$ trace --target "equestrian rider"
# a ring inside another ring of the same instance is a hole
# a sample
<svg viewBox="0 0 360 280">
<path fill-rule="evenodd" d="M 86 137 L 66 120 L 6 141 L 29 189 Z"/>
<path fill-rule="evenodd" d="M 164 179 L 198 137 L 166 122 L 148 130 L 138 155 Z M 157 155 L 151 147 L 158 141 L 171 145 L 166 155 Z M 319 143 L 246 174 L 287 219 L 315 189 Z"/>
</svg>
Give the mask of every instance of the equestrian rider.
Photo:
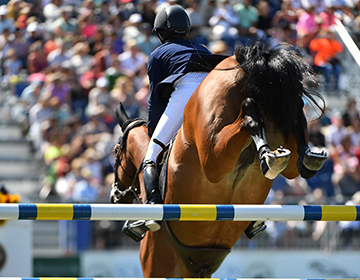
<svg viewBox="0 0 360 280">
<path fill-rule="evenodd" d="M 161 45 L 150 54 L 148 64 L 148 73 L 150 85 L 150 92 L 148 114 L 148 133 L 151 138 L 147 150 L 143 163 L 143 176 L 147 199 L 145 203 L 152 204 L 158 204 L 163 202 L 159 191 L 158 174 L 156 167 L 157 157 L 179 129 L 183 121 L 183 117 L 184 109 L 189 99 L 193 93 L 210 71 L 221 61 L 227 57 L 225 56 L 212 54 L 207 48 L 202 45 L 193 43 L 186 39 L 191 27 L 189 16 L 182 7 L 175 5 L 165 7 L 159 11 L 155 18 L 153 31 L 160 40 Z M 147 221 L 146 226 L 152 231 L 160 230 L 160 224 L 155 221 Z M 259 228 L 264 229 L 262 224 L 255 226 L 252 223 L 247 230 L 258 232 Z"/>
<path fill-rule="evenodd" d="M 160 40 L 161 45 L 150 54 L 148 64 L 148 73 L 150 85 L 150 92 L 148 114 L 148 133 L 151 138 L 144 160 L 143 167 L 143 175 L 147 199 L 146 203 L 153 204 L 162 203 L 161 197 L 158 184 L 158 174 L 156 168 L 157 157 L 163 149 L 170 141 L 182 124 L 184 108 L 192 94 L 213 67 L 204 67 L 204 69 L 197 69 L 200 64 L 195 61 L 200 60 L 206 65 L 209 58 L 212 54 L 207 48 L 201 45 L 192 43 L 186 39 L 191 27 L 189 16 L 182 7 L 175 5 L 165 7 L 159 11 L 155 18 L 153 31 Z M 154 225 L 147 223 L 147 226 L 153 231 L 160 228 L 158 224 Z M 224 57 L 221 57 L 216 63 L 220 62 Z"/>
</svg>

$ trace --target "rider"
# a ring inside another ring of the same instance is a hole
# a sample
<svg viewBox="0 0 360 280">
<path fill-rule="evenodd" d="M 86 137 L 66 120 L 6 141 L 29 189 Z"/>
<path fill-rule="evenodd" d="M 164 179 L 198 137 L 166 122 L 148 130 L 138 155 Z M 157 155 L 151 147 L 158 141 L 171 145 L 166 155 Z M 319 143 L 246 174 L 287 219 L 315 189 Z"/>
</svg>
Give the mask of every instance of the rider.
<svg viewBox="0 0 360 280">
<path fill-rule="evenodd" d="M 175 5 L 171 5 L 163 8 L 159 11 L 155 18 L 153 31 L 160 40 L 161 45 L 150 54 L 148 64 L 148 73 L 150 85 L 150 92 L 148 116 L 148 133 L 151 138 L 144 160 L 143 167 L 143 175 L 147 199 L 146 203 L 153 204 L 162 203 L 162 199 L 159 191 L 158 180 L 158 174 L 156 168 L 157 157 L 163 149 L 170 141 L 182 124 L 184 108 L 194 91 L 215 65 L 225 58 L 224 56 L 214 56 L 204 45 L 194 44 L 186 39 L 191 27 L 190 20 L 187 13 L 182 7 Z M 147 226 L 154 231 L 161 227 L 147 223 Z"/>
<path fill-rule="evenodd" d="M 227 57 L 225 56 L 212 54 L 207 48 L 202 45 L 193 43 L 186 39 L 191 27 L 189 16 L 182 7 L 175 5 L 171 5 L 163 8 L 159 11 L 155 18 L 153 31 L 160 40 L 161 45 L 150 54 L 148 64 L 148 73 L 150 85 L 150 92 L 148 114 L 148 133 L 151 138 L 143 163 L 143 175 L 146 194 L 146 203 L 151 204 L 158 204 L 163 202 L 159 191 L 158 174 L 156 167 L 157 157 L 182 125 L 184 109 L 190 97 L 202 81 L 213 68 L 221 61 Z M 146 221 L 145 226 L 152 231 L 156 231 L 160 229 L 160 224 L 155 221 Z"/>
</svg>

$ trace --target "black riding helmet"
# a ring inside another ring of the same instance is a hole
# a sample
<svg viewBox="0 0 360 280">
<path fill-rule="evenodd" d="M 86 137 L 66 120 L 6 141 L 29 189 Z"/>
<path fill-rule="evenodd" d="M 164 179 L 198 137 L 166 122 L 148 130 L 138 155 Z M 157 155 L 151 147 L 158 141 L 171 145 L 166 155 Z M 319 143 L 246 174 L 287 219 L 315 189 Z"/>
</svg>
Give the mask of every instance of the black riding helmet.
<svg viewBox="0 0 360 280">
<path fill-rule="evenodd" d="M 190 19 L 186 11 L 182 7 L 173 5 L 165 7 L 159 11 L 155 18 L 153 31 L 158 37 L 162 43 L 166 42 L 167 40 L 171 40 L 177 38 L 186 38 L 191 28 Z"/>
</svg>

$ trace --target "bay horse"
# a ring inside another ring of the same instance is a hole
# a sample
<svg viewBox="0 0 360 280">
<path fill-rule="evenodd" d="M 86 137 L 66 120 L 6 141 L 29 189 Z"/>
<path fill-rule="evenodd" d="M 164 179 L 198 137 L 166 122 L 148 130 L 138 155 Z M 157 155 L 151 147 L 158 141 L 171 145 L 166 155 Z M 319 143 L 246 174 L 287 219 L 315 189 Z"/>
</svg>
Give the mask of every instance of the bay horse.
<svg viewBox="0 0 360 280">
<path fill-rule="evenodd" d="M 288 45 L 270 46 L 261 41 L 249 46 L 239 46 L 233 56 L 226 58 L 211 71 L 193 94 L 185 108 L 183 123 L 168 151 L 167 164 L 163 164 L 163 171 L 167 166 L 164 204 L 263 204 L 272 186 L 272 180 L 279 174 L 291 179 L 300 175 L 308 179 L 319 170 L 328 156 L 324 151 L 318 154 L 310 151 L 307 144 L 307 123 L 303 111 L 303 97 L 307 99 L 323 112 L 324 102 L 321 107 L 315 97 L 323 98 L 317 93 L 307 90 L 304 84 L 304 79 L 313 79 L 313 73 L 310 66 Z M 140 244 L 140 258 L 144 277 L 158 277 L 175 278 L 210 277 L 216 271 L 250 222 L 217 221 L 213 222 L 184 222 L 170 221 L 163 222 L 160 230 L 156 232 L 147 231 Z M 139 201 L 145 201 L 141 166 L 149 141 L 145 120 L 130 120 L 120 103 L 116 111 L 117 118 L 123 134 L 116 148 L 117 155 L 115 175 L 116 191 L 112 192 L 115 202 L 131 203 L 135 198 Z"/>
</svg>

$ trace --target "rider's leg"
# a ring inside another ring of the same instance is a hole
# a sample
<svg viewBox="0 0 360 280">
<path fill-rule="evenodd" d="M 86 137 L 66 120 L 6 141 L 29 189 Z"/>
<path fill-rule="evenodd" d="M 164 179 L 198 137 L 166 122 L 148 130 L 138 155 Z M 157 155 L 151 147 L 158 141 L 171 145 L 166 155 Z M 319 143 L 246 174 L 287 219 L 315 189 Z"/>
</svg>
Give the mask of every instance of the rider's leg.
<svg viewBox="0 0 360 280">
<path fill-rule="evenodd" d="M 144 159 L 143 170 L 144 182 L 147 199 L 146 203 L 156 204 L 162 202 L 158 184 L 158 173 L 155 165 L 157 158 L 164 146 L 168 144 L 172 138 L 182 125 L 184 109 L 189 99 L 198 86 L 206 76 L 209 73 L 199 72 L 195 72 L 193 73 L 189 73 L 180 79 L 170 97 L 168 104 L 157 125 L 150 140 L 150 142 Z M 148 223 L 148 227 L 152 230 L 152 226 Z"/>
</svg>

